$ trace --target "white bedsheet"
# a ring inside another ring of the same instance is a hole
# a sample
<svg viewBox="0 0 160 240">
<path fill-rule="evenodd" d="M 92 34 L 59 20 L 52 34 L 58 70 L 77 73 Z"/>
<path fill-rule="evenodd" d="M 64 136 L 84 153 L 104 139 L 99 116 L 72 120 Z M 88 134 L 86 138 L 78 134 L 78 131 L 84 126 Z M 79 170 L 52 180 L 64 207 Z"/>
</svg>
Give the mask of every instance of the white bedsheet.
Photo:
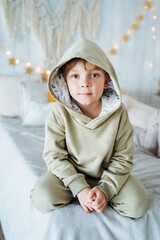
<svg viewBox="0 0 160 240">
<path fill-rule="evenodd" d="M 1 117 L 0 120 L 0 205 L 0 218 L 6 240 L 95 240 L 160 240 L 160 159 L 156 158 L 150 153 L 139 147 L 137 136 L 138 136 L 140 129 L 136 129 L 135 134 L 135 141 L 136 151 L 134 160 L 135 164 L 132 174 L 142 181 L 149 193 L 153 195 L 154 201 L 149 210 L 141 219 L 131 219 L 117 214 L 109 205 L 103 214 L 93 212 L 89 214 L 85 213 L 77 201 L 74 202 L 69 205 L 57 210 L 43 214 L 34 209 L 30 200 L 30 191 L 37 181 L 42 172 L 46 170 L 46 167 L 41 155 L 42 155 L 44 138 L 44 129 L 40 128 L 27 128 L 20 126 L 20 119 L 12 119 Z"/>
</svg>

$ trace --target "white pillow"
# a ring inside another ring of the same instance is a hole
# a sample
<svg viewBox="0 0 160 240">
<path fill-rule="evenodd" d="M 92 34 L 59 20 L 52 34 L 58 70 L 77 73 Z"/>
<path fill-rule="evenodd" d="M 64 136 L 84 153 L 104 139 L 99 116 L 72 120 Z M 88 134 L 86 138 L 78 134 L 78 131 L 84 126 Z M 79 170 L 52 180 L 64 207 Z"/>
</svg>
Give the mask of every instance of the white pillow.
<svg viewBox="0 0 160 240">
<path fill-rule="evenodd" d="M 19 77 L 8 77 L 0 76 L 0 115 L 11 117 L 19 116 L 20 114 L 19 93 L 18 88 L 18 84 L 21 78 Z"/>
<path fill-rule="evenodd" d="M 7 76 L 0 76 L 0 115 L 1 115 L 9 117 L 15 117 L 20 116 L 20 103 L 19 86 L 19 82 L 22 81 L 26 80 L 33 81 L 37 81 L 37 77 L 23 76 L 24 77 L 17 76 L 19 77 Z"/>
<path fill-rule="evenodd" d="M 156 109 L 156 108 L 150 106 L 140 102 L 133 98 L 125 94 L 126 95 L 122 95 L 122 101 L 126 107 L 128 111 L 130 121 L 132 125 L 142 128 L 145 128 L 147 125 L 148 120 Z"/>
<path fill-rule="evenodd" d="M 22 124 L 26 126 L 34 126 L 38 127 L 40 126 L 44 126 L 45 124 L 46 119 L 53 105 L 53 103 L 48 101 L 46 93 L 47 93 L 47 85 L 46 83 L 28 82 L 20 82 L 20 86 L 21 104 L 20 102 L 21 112 Z"/>
</svg>

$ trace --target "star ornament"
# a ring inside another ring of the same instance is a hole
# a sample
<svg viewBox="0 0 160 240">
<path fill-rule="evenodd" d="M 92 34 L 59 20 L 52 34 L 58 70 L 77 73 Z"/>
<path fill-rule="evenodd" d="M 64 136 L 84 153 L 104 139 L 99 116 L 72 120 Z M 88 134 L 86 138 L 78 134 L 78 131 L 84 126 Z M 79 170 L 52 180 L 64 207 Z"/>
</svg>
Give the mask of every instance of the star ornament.
<svg viewBox="0 0 160 240">
<path fill-rule="evenodd" d="M 132 29 L 136 30 L 134 31 L 138 30 L 139 26 L 137 22 L 134 22 L 132 25 Z"/>
<path fill-rule="evenodd" d="M 47 75 L 46 71 L 42 73 L 41 72 L 41 77 L 43 81 L 47 81 L 48 77 L 48 73 Z"/>
<path fill-rule="evenodd" d="M 116 49 L 112 48 L 109 52 L 110 55 L 115 55 L 116 53 Z"/>
<path fill-rule="evenodd" d="M 141 14 L 139 14 L 136 19 L 139 21 L 143 21 L 143 15 Z"/>
<path fill-rule="evenodd" d="M 123 42 L 127 42 L 129 38 L 127 35 L 124 35 L 121 39 Z"/>
<path fill-rule="evenodd" d="M 14 57 L 9 59 L 9 64 L 14 66 L 15 64 L 16 66 L 16 59 Z"/>
<path fill-rule="evenodd" d="M 151 8 L 152 6 L 151 2 L 147 1 L 144 5 L 144 8 L 147 10 Z"/>
<path fill-rule="evenodd" d="M 25 70 L 26 74 L 32 74 L 33 70 L 30 66 L 26 67 Z"/>
<path fill-rule="evenodd" d="M 49 102 L 56 102 L 56 101 L 48 91 L 47 93 L 47 97 Z"/>
</svg>

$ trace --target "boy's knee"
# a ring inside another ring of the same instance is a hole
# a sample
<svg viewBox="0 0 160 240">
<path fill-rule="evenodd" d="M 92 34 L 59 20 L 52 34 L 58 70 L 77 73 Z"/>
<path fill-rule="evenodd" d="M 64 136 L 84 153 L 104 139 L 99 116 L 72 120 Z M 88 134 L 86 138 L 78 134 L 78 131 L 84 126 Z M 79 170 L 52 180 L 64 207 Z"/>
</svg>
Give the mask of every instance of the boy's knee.
<svg viewBox="0 0 160 240">
<path fill-rule="evenodd" d="M 143 216 L 144 216 L 144 215 L 148 210 L 152 201 L 153 200 L 151 196 L 146 195 L 143 197 L 138 196 L 134 197 L 134 201 L 132 203 L 128 208 L 126 212 L 127 216 L 131 217 L 132 218 L 139 218 Z"/>
<path fill-rule="evenodd" d="M 48 212 L 54 209 L 54 200 L 52 195 L 50 191 L 46 186 L 42 184 L 43 185 L 36 185 L 34 189 L 31 192 L 31 200 L 35 208 L 42 212 Z"/>
<path fill-rule="evenodd" d="M 47 172 L 42 175 L 39 181 L 31 192 L 31 198 L 32 202 L 36 209 L 37 209 L 42 212 L 48 212 L 54 209 L 56 209 L 64 206 L 70 202 L 73 198 L 73 197 L 69 189 L 65 187 L 61 181 L 54 175 L 50 172 Z"/>
<path fill-rule="evenodd" d="M 135 179 L 131 174 L 129 178 L 117 196 L 115 196 L 111 202 L 112 207 L 120 214 L 126 216 L 133 218 L 139 218 L 143 216 L 147 211 L 148 210 L 153 199 L 152 197 L 148 195 L 145 189 L 139 180 Z"/>
<path fill-rule="evenodd" d="M 138 180 L 133 177 L 132 176 L 133 185 L 133 189 L 131 193 L 131 198 L 133 199 L 132 204 L 131 204 L 129 209 L 129 213 L 132 218 L 139 218 L 143 216 L 148 210 L 153 200 L 152 196 L 148 195 L 147 191 L 146 190 L 139 180 Z"/>
<path fill-rule="evenodd" d="M 135 194 L 135 195 L 132 200 L 133 201 L 125 202 L 111 202 L 111 206 L 120 214 L 124 216 L 126 216 L 132 218 L 139 218 L 143 216 L 147 211 L 148 210 L 153 199 L 151 196 L 144 195 L 146 196 L 142 197 L 141 197 Z"/>
</svg>

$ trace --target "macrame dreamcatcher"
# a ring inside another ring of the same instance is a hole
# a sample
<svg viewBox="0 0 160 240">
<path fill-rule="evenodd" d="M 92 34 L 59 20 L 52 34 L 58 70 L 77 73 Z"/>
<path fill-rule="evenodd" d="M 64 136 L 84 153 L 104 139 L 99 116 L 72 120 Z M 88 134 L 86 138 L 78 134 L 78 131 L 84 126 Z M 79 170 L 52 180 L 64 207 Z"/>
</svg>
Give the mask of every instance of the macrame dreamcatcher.
<svg viewBox="0 0 160 240">
<path fill-rule="evenodd" d="M 58 7 L 53 13 L 49 4 L 49 0 L 7 0 L 1 0 L 1 3 L 9 33 L 10 38 L 13 40 L 17 40 L 23 34 L 26 29 L 30 29 L 39 41 L 44 52 L 47 60 L 48 65 L 53 65 L 60 58 L 63 48 L 75 34 L 79 34 L 79 35 L 88 39 L 92 39 L 94 36 L 99 25 L 100 15 L 100 0 L 90 0 L 89 5 L 90 6 L 86 6 L 86 2 L 83 0 L 64 0 L 58 1 Z"/>
</svg>

